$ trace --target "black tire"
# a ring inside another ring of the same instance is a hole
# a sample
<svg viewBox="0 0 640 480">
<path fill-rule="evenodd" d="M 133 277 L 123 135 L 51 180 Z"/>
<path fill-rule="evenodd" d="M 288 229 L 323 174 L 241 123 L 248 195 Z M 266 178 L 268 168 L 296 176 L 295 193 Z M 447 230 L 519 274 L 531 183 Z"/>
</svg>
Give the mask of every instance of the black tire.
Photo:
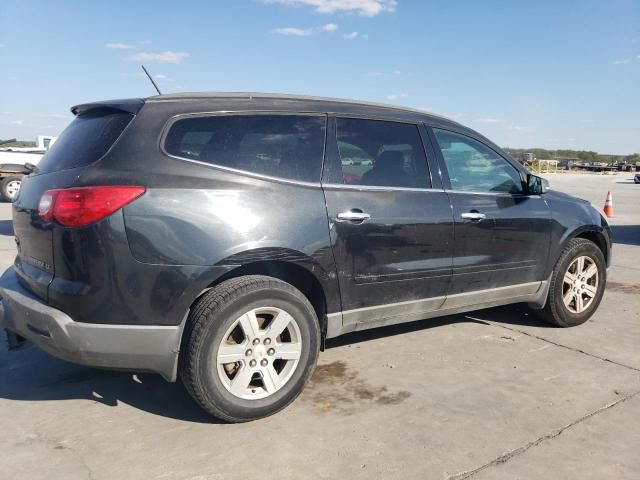
<svg viewBox="0 0 640 480">
<path fill-rule="evenodd" d="M 317 361 L 320 345 L 320 329 L 316 314 L 308 299 L 298 290 L 289 284 L 267 276 L 252 275 L 227 280 L 206 293 L 197 302 L 190 313 L 183 337 L 180 362 L 180 374 L 183 384 L 197 403 L 206 411 L 216 417 L 229 422 L 245 422 L 269 416 L 285 408 L 297 398 L 312 374 Z M 227 332 L 239 318 L 250 310 L 267 306 L 282 309 L 294 318 L 300 333 L 301 353 L 297 366 L 286 383 L 281 388 L 265 398 L 257 399 L 244 399 L 234 395 L 223 383 L 218 373 L 217 352 Z"/>
<path fill-rule="evenodd" d="M 17 194 L 12 195 L 10 189 L 10 184 L 14 185 L 16 184 L 11 182 L 20 182 L 21 184 L 22 177 L 18 176 L 10 176 L 4 178 L 0 183 L 0 193 L 4 201 L 11 202 L 15 201 Z"/>
<path fill-rule="evenodd" d="M 540 318 L 553 325 L 560 327 L 568 327 L 580 325 L 587 321 L 597 309 L 602 299 L 606 283 L 606 262 L 603 254 L 599 247 L 589 240 L 578 238 L 574 238 L 569 241 L 559 257 L 551 276 L 548 295 L 545 307 L 535 311 Z M 581 256 L 587 256 L 594 260 L 598 270 L 598 283 L 596 293 L 588 307 L 580 313 L 574 313 L 565 306 L 563 299 L 563 281 L 565 273 L 574 260 Z"/>
</svg>

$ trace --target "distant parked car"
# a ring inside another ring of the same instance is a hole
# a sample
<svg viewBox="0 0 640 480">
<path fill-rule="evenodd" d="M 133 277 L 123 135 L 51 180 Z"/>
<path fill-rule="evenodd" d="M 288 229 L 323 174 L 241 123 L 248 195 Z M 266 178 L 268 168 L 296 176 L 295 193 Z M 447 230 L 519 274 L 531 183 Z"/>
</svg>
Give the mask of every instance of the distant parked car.
<svg viewBox="0 0 640 480">
<path fill-rule="evenodd" d="M 634 177 L 634 181 L 636 184 L 640 183 L 640 172 L 637 172 Z"/>
<path fill-rule="evenodd" d="M 18 255 L 0 281 L 0 324 L 62 359 L 97 367 L 156 372 L 171 382 L 179 378 L 204 410 L 227 421 L 246 421 L 271 415 L 289 405 L 301 392 L 311 376 L 325 339 L 356 331 L 515 303 L 526 303 L 553 326 L 568 327 L 582 324 L 594 314 L 603 296 L 611 253 L 610 229 L 605 218 L 589 203 L 552 189 L 484 136 L 450 119 L 410 109 L 343 100 L 257 94 L 175 94 L 148 98 L 89 103 L 72 108 L 76 117 L 41 161 L 38 170 L 25 177 L 12 211 Z M 373 160 L 371 166 L 344 166 L 353 151 L 363 151 Z M 417 359 L 413 368 L 432 368 Z M 379 356 L 366 361 L 383 362 Z"/>
</svg>

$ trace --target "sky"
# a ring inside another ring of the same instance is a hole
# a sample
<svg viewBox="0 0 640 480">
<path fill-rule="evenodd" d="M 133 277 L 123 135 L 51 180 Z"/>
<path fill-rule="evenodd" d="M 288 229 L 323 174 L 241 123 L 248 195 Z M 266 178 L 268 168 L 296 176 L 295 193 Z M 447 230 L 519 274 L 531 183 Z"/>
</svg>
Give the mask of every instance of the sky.
<svg viewBox="0 0 640 480">
<path fill-rule="evenodd" d="M 515 0 L 323 0 L 111 1 L 107 2 L 0 0 L 0 138 L 35 140 L 36 134 L 58 135 L 71 120 L 70 106 L 92 100 L 152 96 L 155 92 L 139 67 L 143 62 L 152 73 L 163 93 L 185 91 L 248 91 L 304 94 L 346 98 L 409 106 L 445 115 L 481 132 L 502 146 L 580 149 L 616 154 L 640 153 L 640 0 L 519 1 Z"/>
</svg>

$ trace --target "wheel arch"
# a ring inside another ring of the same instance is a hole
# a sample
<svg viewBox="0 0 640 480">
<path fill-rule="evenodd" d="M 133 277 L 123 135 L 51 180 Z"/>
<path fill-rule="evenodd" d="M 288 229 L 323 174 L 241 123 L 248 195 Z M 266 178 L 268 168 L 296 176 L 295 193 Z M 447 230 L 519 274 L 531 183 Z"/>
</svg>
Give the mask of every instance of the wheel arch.
<svg viewBox="0 0 640 480">
<path fill-rule="evenodd" d="M 582 238 L 591 241 L 600 249 L 604 256 L 606 265 L 610 266 L 611 252 L 610 234 L 607 230 L 607 227 L 595 225 L 584 225 L 576 229 L 567 233 L 557 245 L 557 249 L 551 259 L 547 274 L 551 274 L 562 252 L 570 240 L 577 238 Z"/>
<path fill-rule="evenodd" d="M 602 252 L 606 263 L 608 267 L 610 259 L 610 247 L 604 234 L 596 229 L 591 229 L 589 230 L 585 230 L 572 236 L 571 238 L 582 238 L 590 241 L 598 246 Z"/>
<path fill-rule="evenodd" d="M 248 275 L 262 275 L 278 279 L 290 284 L 302 292 L 312 305 L 316 314 L 322 334 L 323 342 L 326 335 L 327 327 L 327 313 L 338 312 L 341 308 L 339 290 L 336 275 L 328 272 L 320 265 L 309 257 L 293 251 L 279 251 L 277 256 L 271 249 L 268 255 L 252 251 L 233 256 L 221 262 L 216 266 L 228 268 L 224 273 L 209 281 L 191 300 L 187 302 L 188 308 L 182 324 L 188 322 L 188 314 L 199 299 L 209 290 L 230 279 Z M 250 256 L 252 261 L 246 261 Z"/>
</svg>

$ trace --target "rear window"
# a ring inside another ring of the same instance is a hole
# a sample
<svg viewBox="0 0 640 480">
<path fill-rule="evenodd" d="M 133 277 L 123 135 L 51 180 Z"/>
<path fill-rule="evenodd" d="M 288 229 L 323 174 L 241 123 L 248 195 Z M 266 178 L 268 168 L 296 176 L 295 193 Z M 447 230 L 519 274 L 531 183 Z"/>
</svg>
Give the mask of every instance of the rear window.
<svg viewBox="0 0 640 480">
<path fill-rule="evenodd" d="M 164 145 L 166 153 L 183 158 L 195 160 L 219 166 L 265 175 L 298 181 L 319 182 L 323 157 L 326 117 L 317 115 L 219 115 L 192 117 L 178 120 L 172 124 L 167 134 Z"/>
<path fill-rule="evenodd" d="M 47 173 L 89 165 L 102 157 L 112 146 L 134 116 L 125 112 L 110 110 L 99 110 L 87 112 L 76 117 L 63 132 L 38 164 L 39 173 Z"/>
</svg>

